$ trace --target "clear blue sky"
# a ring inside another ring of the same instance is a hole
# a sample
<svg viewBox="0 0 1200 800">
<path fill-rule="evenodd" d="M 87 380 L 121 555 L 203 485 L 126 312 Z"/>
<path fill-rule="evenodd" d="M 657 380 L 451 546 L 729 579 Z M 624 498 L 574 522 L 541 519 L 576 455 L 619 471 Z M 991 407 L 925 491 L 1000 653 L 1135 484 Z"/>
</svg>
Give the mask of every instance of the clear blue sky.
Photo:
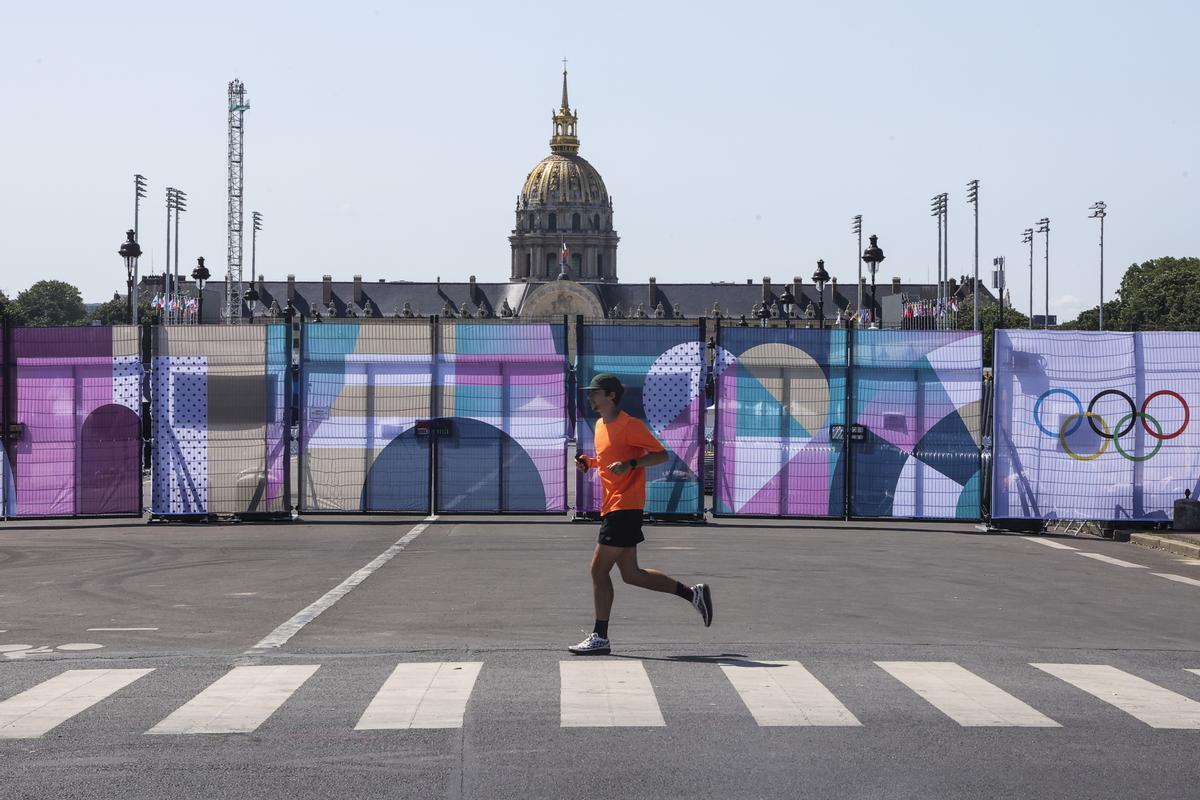
<svg viewBox="0 0 1200 800">
<path fill-rule="evenodd" d="M 1109 297 L 1128 263 L 1161 256 L 1200 256 L 1200 130 L 1194 53 L 1200 5 L 1194 2 L 863 2 L 849 4 L 781 3 L 384 4 L 340 3 L 46 3 L 9 6 L 0 33 L 0 83 L 5 103 L 0 174 L 0 287 L 11 295 L 44 276 L 74 282 L 88 301 L 108 299 L 125 281 L 117 249 L 132 221 L 132 175 L 139 171 L 151 181 L 142 221 L 143 271 L 164 262 L 164 186 L 189 192 L 180 253 L 187 272 L 201 254 L 217 277 L 225 272 L 226 85 L 235 76 L 246 82 L 252 107 L 246 118 L 246 210 L 264 214 L 257 270 L 272 277 L 398 279 L 507 280 L 514 200 L 529 169 L 547 153 L 563 55 L 569 57 L 571 101 L 580 114 L 581 153 L 600 170 L 614 199 L 623 280 L 687 281 L 809 278 L 819 257 L 842 283 L 856 279 L 850 217 L 860 213 L 887 253 L 879 279 L 924 280 L 933 273 L 937 238 L 928 198 L 950 192 L 951 275 L 971 272 L 972 236 L 964 184 L 981 180 L 980 269 L 987 276 L 993 255 L 1007 255 L 1013 301 L 1028 310 L 1027 254 L 1019 233 L 1042 216 L 1051 217 L 1051 310 L 1067 318 L 1098 301 L 1098 230 L 1087 209 L 1095 200 L 1107 201 L 1106 260 Z M 1042 308 L 1042 237 L 1038 237 L 1036 305 Z"/>
</svg>

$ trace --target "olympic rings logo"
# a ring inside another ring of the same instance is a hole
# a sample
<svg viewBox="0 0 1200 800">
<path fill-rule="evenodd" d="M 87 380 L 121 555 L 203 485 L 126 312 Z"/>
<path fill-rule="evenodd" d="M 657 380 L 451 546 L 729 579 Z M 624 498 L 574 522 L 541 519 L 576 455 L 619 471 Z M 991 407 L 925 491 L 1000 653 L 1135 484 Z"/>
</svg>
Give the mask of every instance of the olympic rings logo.
<svg viewBox="0 0 1200 800">
<path fill-rule="evenodd" d="M 1078 461 L 1095 461 L 1106 452 L 1110 443 L 1126 459 L 1136 462 L 1144 462 L 1157 455 L 1164 442 L 1179 437 L 1187 428 L 1190 421 L 1190 406 L 1179 393 L 1169 390 L 1158 390 L 1147 396 L 1139 408 L 1128 394 L 1116 389 L 1107 389 L 1095 394 L 1085 409 L 1077 395 L 1067 389 L 1053 388 L 1042 393 L 1035 402 L 1033 409 L 1034 423 L 1046 436 L 1058 439 L 1064 451 L 1072 458 Z M 1041 421 L 1041 407 L 1046 398 L 1056 394 L 1062 395 L 1073 401 L 1078 410 L 1064 419 L 1057 434 L 1047 429 Z M 1164 433 L 1162 426 L 1147 410 L 1152 400 L 1161 396 L 1171 397 L 1178 401 L 1184 412 L 1183 422 L 1175 431 Z M 1101 445 L 1095 453 L 1089 455 L 1074 453 L 1065 440 L 1083 425 L 1084 419 L 1101 441 Z M 1131 411 L 1120 419 L 1114 429 L 1110 428 L 1107 420 L 1094 411 L 1097 402 L 1108 395 L 1123 398 Z M 1146 433 L 1155 440 L 1154 448 L 1145 455 L 1132 455 L 1123 448 L 1120 439 L 1132 432 L 1139 420 Z"/>
</svg>

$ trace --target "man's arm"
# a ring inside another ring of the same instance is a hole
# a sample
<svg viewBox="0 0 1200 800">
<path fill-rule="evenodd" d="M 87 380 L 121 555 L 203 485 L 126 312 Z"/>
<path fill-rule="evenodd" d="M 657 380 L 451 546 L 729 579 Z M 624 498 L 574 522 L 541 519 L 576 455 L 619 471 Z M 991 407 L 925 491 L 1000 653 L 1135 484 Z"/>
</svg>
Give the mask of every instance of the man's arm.
<svg viewBox="0 0 1200 800">
<path fill-rule="evenodd" d="M 669 453 L 664 449 L 646 453 L 639 457 L 621 462 L 616 462 L 608 466 L 609 471 L 616 475 L 622 475 L 634 468 L 645 468 L 664 463 L 669 460 Z"/>
</svg>

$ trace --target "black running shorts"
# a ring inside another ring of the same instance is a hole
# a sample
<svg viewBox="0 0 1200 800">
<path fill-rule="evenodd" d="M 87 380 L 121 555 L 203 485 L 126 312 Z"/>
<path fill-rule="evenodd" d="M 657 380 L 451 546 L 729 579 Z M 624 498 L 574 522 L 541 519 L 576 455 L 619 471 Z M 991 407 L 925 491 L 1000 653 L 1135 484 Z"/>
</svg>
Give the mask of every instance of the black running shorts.
<svg viewBox="0 0 1200 800">
<path fill-rule="evenodd" d="M 643 512 L 640 508 L 633 510 L 619 510 L 613 511 L 602 517 L 598 540 L 599 544 L 618 547 L 633 547 L 645 540 L 642 531 L 642 522 Z"/>
</svg>

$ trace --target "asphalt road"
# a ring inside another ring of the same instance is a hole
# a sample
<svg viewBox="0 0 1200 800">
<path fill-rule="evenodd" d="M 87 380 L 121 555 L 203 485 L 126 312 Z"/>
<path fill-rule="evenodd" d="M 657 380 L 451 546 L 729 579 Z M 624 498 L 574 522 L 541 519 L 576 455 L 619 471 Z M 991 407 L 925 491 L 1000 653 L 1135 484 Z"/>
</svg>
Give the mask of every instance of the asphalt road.
<svg viewBox="0 0 1200 800">
<path fill-rule="evenodd" d="M 910 798 L 1179 798 L 1195 796 L 1200 770 L 1200 665 L 1200 566 L 1164 553 L 1089 538 L 1042 539 L 978 532 L 970 525 L 750 521 L 649 527 L 639 560 L 688 582 L 706 580 L 713 586 L 717 620 L 707 630 L 686 602 L 617 583 L 610 658 L 578 659 L 563 650 L 590 630 L 592 616 L 587 566 L 596 526 L 539 518 L 441 518 L 413 533 L 420 519 L 318 517 L 290 525 L 161 526 L 121 523 L 7 523 L 0 528 L 0 797 L 446 798 Z M 428 693 L 385 695 L 394 669 L 442 663 Z M 432 728 L 362 729 L 369 710 L 412 722 L 453 709 Z M 241 732 L 201 732 L 234 719 Z M 420 701 L 415 717 L 395 709 Z"/>
</svg>

